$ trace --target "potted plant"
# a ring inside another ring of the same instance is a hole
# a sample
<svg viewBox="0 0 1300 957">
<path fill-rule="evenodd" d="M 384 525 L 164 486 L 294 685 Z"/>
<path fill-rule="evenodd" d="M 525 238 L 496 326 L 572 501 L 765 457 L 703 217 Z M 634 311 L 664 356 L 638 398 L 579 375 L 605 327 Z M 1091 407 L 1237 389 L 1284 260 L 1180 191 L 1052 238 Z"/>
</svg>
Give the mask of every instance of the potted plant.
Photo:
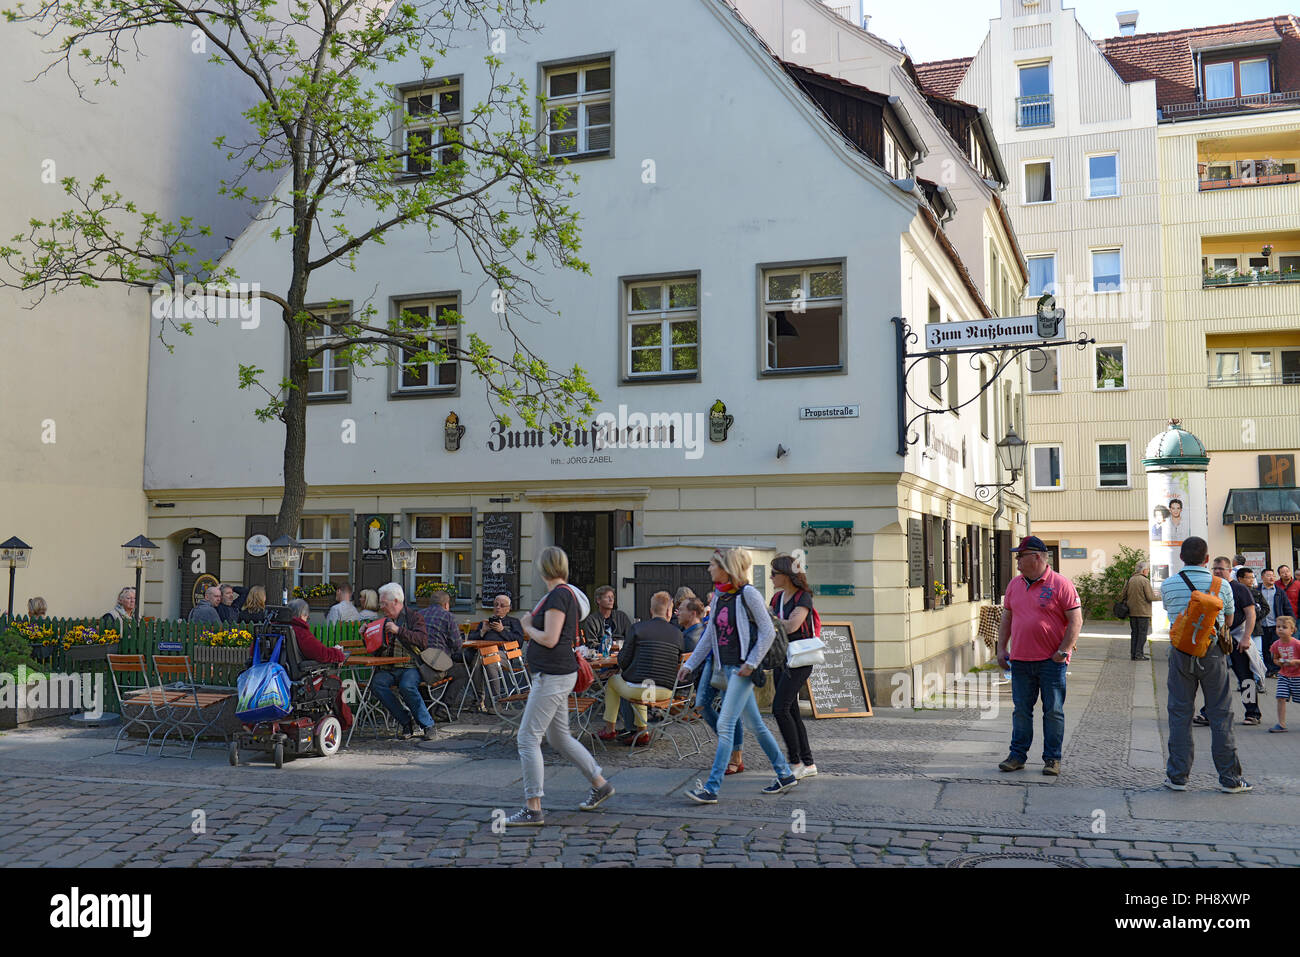
<svg viewBox="0 0 1300 957">
<path fill-rule="evenodd" d="M 1222 285 L 1227 283 L 1227 278 L 1212 270 L 1207 267 L 1203 271 L 1203 286 L 1213 286 Z"/>
<path fill-rule="evenodd" d="M 1294 267 L 1290 267 L 1285 271 L 1280 272 L 1278 278 L 1282 281 L 1300 281 L 1300 270 L 1298 270 Z"/>
<path fill-rule="evenodd" d="M 28 643 L 32 657 L 39 661 L 48 660 L 57 646 L 58 640 L 51 625 L 43 625 L 38 622 L 15 621 L 10 624 L 7 631 L 15 634 Z"/>
<path fill-rule="evenodd" d="M 195 664 L 201 666 L 198 670 L 205 674 L 197 680 L 213 679 L 220 677 L 226 680 L 212 682 L 218 684 L 232 684 L 234 676 L 242 669 L 248 659 L 253 639 L 251 631 L 241 627 L 231 627 L 222 630 L 203 633 L 196 640 L 193 657 Z M 222 675 L 211 674 L 217 669 L 221 669 Z"/>
<path fill-rule="evenodd" d="M 1270 242 L 1263 245 L 1261 252 L 1261 256 L 1265 258 L 1271 258 L 1273 251 L 1273 246 Z"/>
<path fill-rule="evenodd" d="M 1244 284 L 1252 282 L 1254 278 L 1251 272 L 1239 270 L 1233 270 L 1230 275 L 1229 280 L 1229 284 Z"/>
<path fill-rule="evenodd" d="M 87 625 L 77 625 L 62 636 L 61 643 L 65 653 L 66 662 L 70 665 L 106 660 L 108 654 L 114 654 L 118 652 L 119 635 L 114 629 L 102 629 Z"/>
<path fill-rule="evenodd" d="M 309 587 L 295 586 L 292 592 L 293 597 L 306 599 L 313 610 L 326 610 L 334 604 L 335 585 L 330 582 L 326 581 Z"/>
<path fill-rule="evenodd" d="M 423 608 L 429 607 L 432 602 L 432 596 L 435 591 L 445 591 L 455 599 L 456 591 L 454 585 L 440 581 L 431 581 L 427 580 L 419 583 L 416 588 L 415 595 L 418 607 Z"/>
</svg>

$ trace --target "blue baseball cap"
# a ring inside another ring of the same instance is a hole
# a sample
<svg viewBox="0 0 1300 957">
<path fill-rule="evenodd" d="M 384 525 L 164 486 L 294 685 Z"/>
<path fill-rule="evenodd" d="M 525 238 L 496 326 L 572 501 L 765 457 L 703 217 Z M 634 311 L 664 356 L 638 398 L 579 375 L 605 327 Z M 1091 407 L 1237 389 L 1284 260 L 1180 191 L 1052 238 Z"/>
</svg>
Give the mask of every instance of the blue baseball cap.
<svg viewBox="0 0 1300 957">
<path fill-rule="evenodd" d="M 1021 539 L 1018 547 L 1011 549 L 1012 553 L 1025 552 L 1023 551 L 1048 553 L 1048 549 L 1041 539 L 1035 536 L 1026 536 Z"/>
</svg>

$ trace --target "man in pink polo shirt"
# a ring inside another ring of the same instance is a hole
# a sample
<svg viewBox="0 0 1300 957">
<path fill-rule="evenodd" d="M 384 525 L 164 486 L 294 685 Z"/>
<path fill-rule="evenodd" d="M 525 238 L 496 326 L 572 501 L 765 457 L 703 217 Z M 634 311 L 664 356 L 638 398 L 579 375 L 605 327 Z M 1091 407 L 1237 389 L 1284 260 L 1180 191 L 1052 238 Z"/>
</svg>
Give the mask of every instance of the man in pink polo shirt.
<svg viewBox="0 0 1300 957">
<path fill-rule="evenodd" d="M 1047 547 L 1038 537 L 1026 536 L 1015 550 L 1019 574 L 1009 583 L 1004 598 L 997 652 L 998 664 L 1011 670 L 1014 708 L 1012 738 L 1009 756 L 997 767 L 1007 772 L 1023 769 L 1033 738 L 1034 707 L 1041 693 L 1043 705 L 1043 774 L 1059 776 L 1065 726 L 1064 707 L 1068 661 L 1079 635 L 1083 620 L 1079 597 L 1071 581 L 1049 567 Z"/>
</svg>

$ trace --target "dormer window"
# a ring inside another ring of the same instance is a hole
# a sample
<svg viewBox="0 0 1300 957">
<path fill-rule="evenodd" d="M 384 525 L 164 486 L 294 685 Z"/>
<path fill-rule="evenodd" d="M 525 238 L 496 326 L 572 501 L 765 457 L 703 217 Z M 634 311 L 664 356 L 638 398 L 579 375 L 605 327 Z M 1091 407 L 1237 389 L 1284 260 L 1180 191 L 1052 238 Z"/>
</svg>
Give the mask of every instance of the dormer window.
<svg viewBox="0 0 1300 957">
<path fill-rule="evenodd" d="M 1272 93 L 1270 61 L 1263 56 L 1239 60 L 1228 60 L 1203 64 L 1204 98 L 1209 101 Z"/>
</svg>

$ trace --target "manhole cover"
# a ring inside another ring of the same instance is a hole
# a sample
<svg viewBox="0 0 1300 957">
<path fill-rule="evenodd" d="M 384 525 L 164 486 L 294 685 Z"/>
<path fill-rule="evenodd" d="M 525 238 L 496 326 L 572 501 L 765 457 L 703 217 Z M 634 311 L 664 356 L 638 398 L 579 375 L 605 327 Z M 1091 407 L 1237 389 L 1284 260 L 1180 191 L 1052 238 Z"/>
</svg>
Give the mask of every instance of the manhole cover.
<svg viewBox="0 0 1300 957">
<path fill-rule="evenodd" d="M 974 855 L 950 861 L 946 866 L 952 868 L 1077 868 L 1086 866 L 1079 860 L 1036 853 L 1005 852 Z"/>
</svg>

